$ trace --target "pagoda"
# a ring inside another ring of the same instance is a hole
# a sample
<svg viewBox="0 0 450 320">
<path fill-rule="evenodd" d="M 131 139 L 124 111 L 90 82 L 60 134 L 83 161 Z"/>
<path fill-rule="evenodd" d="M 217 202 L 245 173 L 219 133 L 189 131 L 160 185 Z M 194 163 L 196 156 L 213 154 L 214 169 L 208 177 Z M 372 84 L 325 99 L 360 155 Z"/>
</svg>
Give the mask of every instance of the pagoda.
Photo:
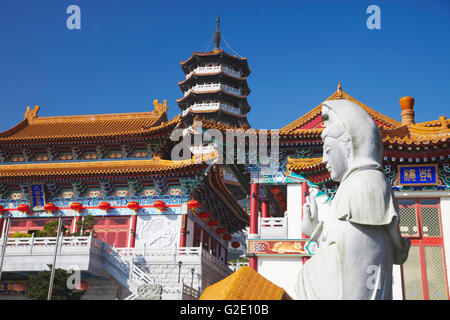
<svg viewBox="0 0 450 320">
<path fill-rule="evenodd" d="M 214 47 L 212 51 L 206 52 L 200 52 L 194 51 L 193 55 L 185 61 L 181 61 L 181 67 L 186 77 L 183 81 L 179 82 L 179 86 L 184 96 L 176 101 L 182 111 L 182 121 L 185 127 L 189 127 L 195 118 L 199 118 L 222 123 L 232 127 L 240 127 L 247 128 L 249 125 L 246 115 L 251 109 L 246 98 L 250 92 L 247 82 L 247 76 L 251 73 L 246 58 L 242 58 L 226 53 L 221 47 L 220 19 L 218 16 L 217 21 L 216 30 L 214 34 Z"/>
</svg>

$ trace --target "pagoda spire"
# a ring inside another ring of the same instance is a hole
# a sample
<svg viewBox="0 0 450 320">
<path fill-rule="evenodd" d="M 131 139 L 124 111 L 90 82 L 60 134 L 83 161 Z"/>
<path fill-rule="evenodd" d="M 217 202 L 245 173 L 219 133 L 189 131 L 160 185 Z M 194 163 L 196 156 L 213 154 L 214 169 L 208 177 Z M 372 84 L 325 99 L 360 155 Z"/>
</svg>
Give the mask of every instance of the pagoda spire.
<svg viewBox="0 0 450 320">
<path fill-rule="evenodd" d="M 219 12 L 216 21 L 216 30 L 214 34 L 214 50 L 220 50 L 221 35 L 220 30 L 220 17 Z"/>
</svg>

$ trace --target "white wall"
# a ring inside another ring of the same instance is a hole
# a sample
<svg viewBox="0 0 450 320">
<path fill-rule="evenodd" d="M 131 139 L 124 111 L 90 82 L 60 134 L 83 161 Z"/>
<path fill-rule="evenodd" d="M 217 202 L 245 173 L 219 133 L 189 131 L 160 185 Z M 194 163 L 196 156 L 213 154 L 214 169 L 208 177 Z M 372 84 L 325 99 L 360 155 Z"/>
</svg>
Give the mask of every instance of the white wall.
<svg viewBox="0 0 450 320">
<path fill-rule="evenodd" d="M 301 222 L 302 208 L 301 204 L 302 194 L 302 184 L 287 184 L 287 210 L 286 214 L 288 223 L 288 239 L 301 239 Z"/>
<path fill-rule="evenodd" d="M 258 272 L 264 277 L 278 286 L 283 288 L 293 299 L 295 299 L 294 288 L 299 273 L 302 266 L 301 257 L 289 257 L 285 255 L 283 256 L 275 257 L 266 257 L 258 256 Z"/>
<path fill-rule="evenodd" d="M 137 222 L 135 248 L 142 248 L 146 242 L 146 249 L 157 249 L 172 248 L 179 247 L 181 223 L 181 215 L 138 215 Z"/>
</svg>

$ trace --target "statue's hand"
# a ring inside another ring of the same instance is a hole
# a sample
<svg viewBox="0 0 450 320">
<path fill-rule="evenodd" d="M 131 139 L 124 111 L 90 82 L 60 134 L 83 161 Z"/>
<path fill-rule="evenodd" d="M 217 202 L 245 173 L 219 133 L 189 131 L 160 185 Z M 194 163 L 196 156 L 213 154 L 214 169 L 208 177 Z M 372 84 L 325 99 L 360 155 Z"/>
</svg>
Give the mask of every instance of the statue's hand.
<svg viewBox="0 0 450 320">
<path fill-rule="evenodd" d="M 303 207 L 303 217 L 301 226 L 302 230 L 302 232 L 308 236 L 309 237 L 318 223 L 318 211 L 317 204 L 314 198 L 307 196 L 306 201 Z"/>
</svg>

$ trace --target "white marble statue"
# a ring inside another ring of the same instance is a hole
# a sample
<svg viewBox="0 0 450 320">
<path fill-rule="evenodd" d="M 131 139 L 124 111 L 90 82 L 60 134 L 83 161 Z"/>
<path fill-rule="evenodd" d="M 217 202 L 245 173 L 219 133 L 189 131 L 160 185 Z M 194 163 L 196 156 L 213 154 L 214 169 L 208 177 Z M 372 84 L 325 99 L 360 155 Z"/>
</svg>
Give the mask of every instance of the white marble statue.
<svg viewBox="0 0 450 320">
<path fill-rule="evenodd" d="M 392 191 L 386 180 L 381 163 L 383 151 L 381 136 L 378 127 L 368 114 L 361 107 L 350 101 L 342 99 L 327 101 L 322 104 L 322 117 L 325 122 L 325 128 L 322 135 L 323 142 L 323 161 L 333 180 L 341 183 L 331 204 L 332 218 L 319 222 L 316 200 L 312 197 L 308 197 L 303 209 L 302 232 L 319 243 L 319 250 L 302 266 L 295 289 L 298 299 L 392 299 L 392 274 L 393 264 L 401 264 L 406 261 L 410 245 L 410 240 L 401 237 L 398 224 L 398 207 Z"/>
</svg>

